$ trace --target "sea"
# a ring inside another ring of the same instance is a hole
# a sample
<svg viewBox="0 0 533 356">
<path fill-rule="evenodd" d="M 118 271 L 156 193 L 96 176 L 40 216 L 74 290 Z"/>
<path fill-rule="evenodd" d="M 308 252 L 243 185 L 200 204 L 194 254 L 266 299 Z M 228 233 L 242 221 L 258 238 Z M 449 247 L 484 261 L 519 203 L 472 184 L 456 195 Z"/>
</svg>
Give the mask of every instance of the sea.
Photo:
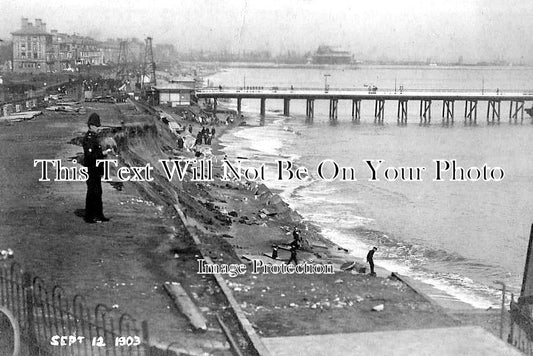
<svg viewBox="0 0 533 356">
<path fill-rule="evenodd" d="M 455 102 L 455 119 L 453 125 L 442 120 L 442 102 L 433 101 L 431 125 L 420 125 L 419 102 L 409 101 L 407 125 L 397 125 L 397 101 L 386 101 L 384 124 L 374 123 L 374 101 L 362 101 L 360 123 L 351 120 L 351 101 L 339 101 L 337 121 L 328 118 L 329 100 L 316 100 L 314 120 L 305 120 L 306 100 L 290 100 L 290 117 L 283 116 L 283 100 L 266 100 L 266 118 L 259 118 L 259 99 L 246 99 L 241 103 L 249 126 L 228 132 L 220 138 L 228 157 L 241 157 L 243 167 L 265 166 L 266 175 L 263 183 L 275 190 L 308 222 L 318 226 L 326 238 L 348 249 L 355 257 L 364 258 L 371 247 L 378 247 L 375 257 L 376 264 L 433 286 L 477 308 L 497 307 L 501 299 L 501 287 L 494 282 L 504 282 L 515 295 L 520 292 L 533 216 L 533 125 L 530 117 L 525 112 L 523 122 L 509 122 L 509 104 L 502 101 L 500 122 L 488 123 L 486 119 L 487 102 L 479 102 L 476 126 L 464 121 L 464 102 Z M 456 90 L 481 93 L 533 92 L 533 68 L 521 67 L 360 66 L 356 68 L 327 67 L 317 68 L 228 68 L 209 77 L 205 82 L 216 87 L 311 88 L 325 89 L 326 82 L 332 92 L 336 88 L 364 90 L 375 85 L 379 92 L 420 91 Z M 451 170 L 443 171 L 439 181 L 435 181 L 437 160 L 443 165 L 455 162 L 456 178 L 460 178 L 460 172 L 487 172 L 487 179 L 455 179 Z M 285 169 L 289 163 L 306 174 L 291 179 L 286 171 L 279 175 L 279 164 Z M 374 167 L 382 160 L 374 178 L 368 160 Z M 420 176 L 406 174 L 402 180 L 401 172 L 417 172 L 417 166 Z M 235 101 L 224 104 L 235 108 Z"/>
</svg>

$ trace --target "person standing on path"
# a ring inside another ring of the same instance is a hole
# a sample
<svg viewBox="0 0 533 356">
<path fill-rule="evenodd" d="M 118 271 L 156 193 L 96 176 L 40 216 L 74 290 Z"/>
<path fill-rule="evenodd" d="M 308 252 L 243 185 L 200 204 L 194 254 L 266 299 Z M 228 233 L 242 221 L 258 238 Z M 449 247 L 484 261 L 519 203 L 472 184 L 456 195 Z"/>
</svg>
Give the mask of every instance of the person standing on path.
<svg viewBox="0 0 533 356">
<path fill-rule="evenodd" d="M 377 247 L 373 247 L 373 249 L 369 251 L 366 258 L 368 263 L 369 263 L 371 272 L 370 273 L 371 275 L 375 275 L 373 257 L 376 250 L 377 252 Z"/>
<path fill-rule="evenodd" d="M 87 168 L 88 172 L 86 201 L 85 208 L 85 217 L 84 219 L 86 223 L 93 223 L 109 221 L 110 220 L 103 215 L 102 193 L 101 178 L 103 174 L 103 164 L 97 166 L 96 161 L 105 158 L 105 155 L 113 151 L 110 148 L 103 151 L 99 141 L 97 129 L 101 126 L 99 114 L 93 113 L 89 116 L 87 124 L 88 130 L 83 139 L 84 159 L 84 164 Z"/>
</svg>

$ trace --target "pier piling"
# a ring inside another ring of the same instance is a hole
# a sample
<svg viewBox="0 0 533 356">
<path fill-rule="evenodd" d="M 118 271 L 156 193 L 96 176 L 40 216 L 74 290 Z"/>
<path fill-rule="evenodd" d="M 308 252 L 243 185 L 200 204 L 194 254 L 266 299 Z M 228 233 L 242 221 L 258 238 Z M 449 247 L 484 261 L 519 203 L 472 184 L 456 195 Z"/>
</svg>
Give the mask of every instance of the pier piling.
<svg viewBox="0 0 533 356">
<path fill-rule="evenodd" d="M 265 117 L 265 112 L 266 100 L 265 98 L 261 98 L 260 101 L 260 115 L 261 117 Z"/>
<path fill-rule="evenodd" d="M 465 103 L 465 124 L 467 123 L 467 119 L 470 125 L 475 124 L 473 125 L 477 124 L 477 107 L 478 101 L 476 100 L 466 100 Z"/>
<path fill-rule="evenodd" d="M 406 125 L 407 123 L 408 109 L 408 100 L 403 99 L 399 99 L 401 100 L 398 100 L 398 105 L 397 116 L 398 124 L 402 125 Z"/>
<path fill-rule="evenodd" d="M 446 99 L 444 100 L 443 101 L 443 111 L 442 115 L 443 117 L 443 121 L 445 121 L 446 125 L 450 124 L 450 120 L 452 125 L 453 125 L 454 121 L 454 111 L 455 101 Z"/>
<path fill-rule="evenodd" d="M 489 100 L 487 106 L 487 123 L 491 123 L 493 124 L 495 123 L 495 119 L 496 117 L 499 124 L 500 120 L 500 113 L 501 101 L 499 100 Z"/>
<path fill-rule="evenodd" d="M 352 100 L 352 120 L 355 122 L 360 123 L 361 115 L 361 100 Z"/>
<path fill-rule="evenodd" d="M 314 117 L 314 99 L 307 99 L 306 102 L 306 117 L 309 119 L 313 119 Z"/>
<path fill-rule="evenodd" d="M 290 99 L 284 98 L 284 108 L 283 115 L 285 116 L 289 116 L 290 114 Z"/>
<path fill-rule="evenodd" d="M 420 101 L 420 123 L 429 124 L 431 121 L 431 100 L 424 99 Z"/>
<path fill-rule="evenodd" d="M 375 104 L 375 116 L 374 114 L 375 119 L 375 123 L 382 124 L 384 123 L 384 108 L 385 100 L 383 99 L 376 99 Z"/>
<path fill-rule="evenodd" d="M 338 105 L 338 99 L 334 98 L 335 99 L 330 99 L 329 114 L 329 118 L 335 120 L 337 119 Z"/>
<path fill-rule="evenodd" d="M 523 123 L 524 102 L 524 101 L 519 100 L 515 100 L 510 102 L 509 122 L 511 123 L 513 118 L 516 125 L 518 118 L 520 113 L 521 123 Z M 513 105 L 514 103 L 514 107 L 513 109 Z"/>
</svg>

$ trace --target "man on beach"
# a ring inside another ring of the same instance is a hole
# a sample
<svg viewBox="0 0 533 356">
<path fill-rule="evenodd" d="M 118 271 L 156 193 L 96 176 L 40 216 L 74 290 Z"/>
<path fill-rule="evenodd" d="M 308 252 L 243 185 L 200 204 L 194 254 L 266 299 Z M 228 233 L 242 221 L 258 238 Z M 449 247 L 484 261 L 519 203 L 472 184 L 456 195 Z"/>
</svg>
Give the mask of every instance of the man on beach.
<svg viewBox="0 0 533 356">
<path fill-rule="evenodd" d="M 377 247 L 373 247 L 373 249 L 369 251 L 366 258 L 368 263 L 369 263 L 371 272 L 370 273 L 371 275 L 375 275 L 373 257 L 376 250 L 377 252 Z"/>
<path fill-rule="evenodd" d="M 99 115 L 93 112 L 89 117 L 87 124 L 88 130 L 83 139 L 84 159 L 84 165 L 88 168 L 87 192 L 86 196 L 85 215 L 84 219 L 86 223 L 93 223 L 110 221 L 103 214 L 102 194 L 101 177 L 103 174 L 103 165 L 96 166 L 96 160 L 104 159 L 105 155 L 111 152 L 113 149 L 107 149 L 103 152 L 99 140 L 97 130 L 101 125 Z"/>
<path fill-rule="evenodd" d="M 301 238 L 299 229 L 295 226 L 293 230 L 293 244 L 296 245 L 297 248 L 300 248 L 301 246 Z"/>
<path fill-rule="evenodd" d="M 298 265 L 297 256 L 297 247 L 294 245 L 292 245 L 290 249 L 290 254 L 291 252 L 290 258 L 287 263 L 287 265 L 289 265 L 293 260 L 295 265 Z"/>
</svg>

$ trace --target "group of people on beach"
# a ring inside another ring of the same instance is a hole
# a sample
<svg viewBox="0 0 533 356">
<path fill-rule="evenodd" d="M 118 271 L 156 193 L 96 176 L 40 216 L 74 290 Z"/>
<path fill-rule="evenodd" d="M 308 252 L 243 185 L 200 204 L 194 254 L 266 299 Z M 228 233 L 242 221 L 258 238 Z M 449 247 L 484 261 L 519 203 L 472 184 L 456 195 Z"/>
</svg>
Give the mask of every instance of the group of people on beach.
<svg viewBox="0 0 533 356">
<path fill-rule="evenodd" d="M 298 265 L 297 254 L 297 250 L 302 247 L 302 242 L 301 232 L 298 227 L 295 226 L 292 233 L 293 240 L 290 244 L 290 258 L 286 263 L 288 266 L 292 261 L 296 265 Z M 366 259 L 370 266 L 370 276 L 375 276 L 376 275 L 375 271 L 375 267 L 373 259 L 374 255 L 377 250 L 377 247 L 373 247 L 367 254 Z M 278 246 L 273 244 L 273 249 L 271 257 L 273 259 L 278 259 Z"/>
<path fill-rule="evenodd" d="M 290 264 L 293 260 L 295 265 L 298 265 L 297 256 L 297 250 L 301 248 L 302 244 L 302 239 L 300 231 L 297 227 L 294 227 L 293 232 L 293 240 L 290 244 L 290 248 L 289 250 L 291 254 L 289 259 L 286 264 Z M 277 259 L 278 257 L 278 246 L 274 244 L 271 258 L 273 259 Z"/>
<path fill-rule="evenodd" d="M 211 127 L 211 129 L 207 128 L 208 127 L 203 126 L 201 130 L 199 130 L 196 136 L 196 140 L 195 145 L 200 145 L 203 143 L 207 145 L 211 145 L 212 140 L 215 135 L 216 131 L 214 127 Z M 192 135 L 192 127 L 193 126 L 189 125 L 188 130 L 191 135 Z"/>
<path fill-rule="evenodd" d="M 179 114 L 183 120 L 196 122 L 203 125 L 219 125 L 220 121 L 216 114 L 208 114 L 202 113 L 196 114 L 189 111 L 182 111 L 176 113 Z"/>
</svg>

